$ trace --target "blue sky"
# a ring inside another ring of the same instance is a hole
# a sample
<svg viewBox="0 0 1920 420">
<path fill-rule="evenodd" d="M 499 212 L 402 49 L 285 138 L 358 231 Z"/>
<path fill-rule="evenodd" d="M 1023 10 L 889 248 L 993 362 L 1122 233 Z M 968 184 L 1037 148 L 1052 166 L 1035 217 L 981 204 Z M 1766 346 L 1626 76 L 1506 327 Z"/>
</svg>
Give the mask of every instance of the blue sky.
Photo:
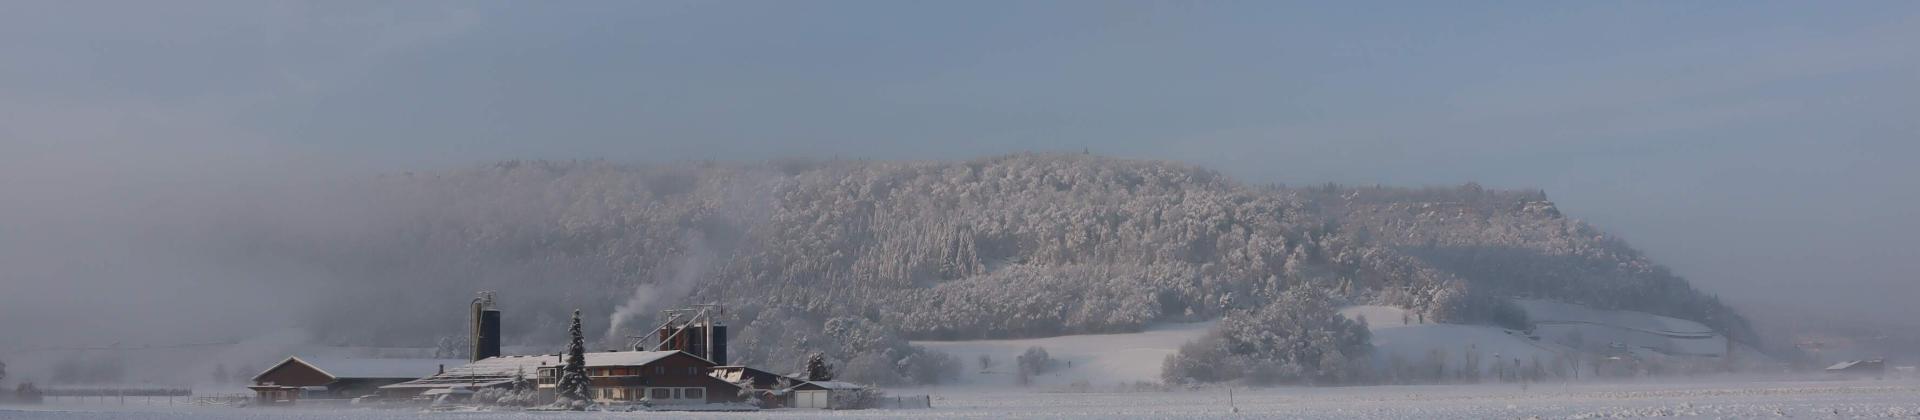
<svg viewBox="0 0 1920 420">
<path fill-rule="evenodd" d="M 1217 168 L 1250 183 L 1458 184 L 1542 188 L 1568 212 L 1614 231 L 1707 288 L 1737 299 L 1808 303 L 1861 315 L 1920 316 L 1906 301 L 1920 293 L 1915 155 L 1920 147 L 1920 2 L 1131 2 L 1127 1 L 559 2 L 168 2 L 0 2 L 0 191 L 17 200 L 56 202 L 73 190 L 122 191 L 174 172 L 209 177 L 291 170 L 387 171 L 429 169 L 507 158 L 706 159 L 748 160 L 784 156 L 946 159 L 1038 150 L 1180 160 Z"/>
</svg>

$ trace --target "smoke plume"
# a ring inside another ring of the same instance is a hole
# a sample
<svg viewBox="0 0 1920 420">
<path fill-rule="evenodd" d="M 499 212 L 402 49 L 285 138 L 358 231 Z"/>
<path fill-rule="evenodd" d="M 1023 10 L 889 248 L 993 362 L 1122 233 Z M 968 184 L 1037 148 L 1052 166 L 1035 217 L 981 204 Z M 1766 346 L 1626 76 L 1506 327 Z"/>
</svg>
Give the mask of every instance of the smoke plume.
<svg viewBox="0 0 1920 420">
<path fill-rule="evenodd" d="M 616 342 L 623 338 L 623 331 L 644 334 L 649 331 L 626 331 L 626 324 L 637 319 L 645 319 L 649 313 L 667 308 L 668 304 L 689 295 L 704 277 L 713 261 L 715 252 L 707 243 L 704 235 L 693 233 L 687 236 L 686 251 L 675 264 L 669 275 L 658 278 L 652 283 L 639 285 L 625 303 L 618 305 L 610 316 L 606 340 Z"/>
</svg>

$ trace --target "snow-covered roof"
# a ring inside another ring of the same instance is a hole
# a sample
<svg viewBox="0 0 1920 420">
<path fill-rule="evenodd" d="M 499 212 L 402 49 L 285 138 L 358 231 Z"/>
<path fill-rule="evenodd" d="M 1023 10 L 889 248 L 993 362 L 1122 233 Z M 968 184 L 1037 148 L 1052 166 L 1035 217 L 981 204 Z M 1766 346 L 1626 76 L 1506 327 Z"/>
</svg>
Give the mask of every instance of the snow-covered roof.
<svg viewBox="0 0 1920 420">
<path fill-rule="evenodd" d="M 525 356 L 499 356 L 457 366 L 449 366 L 444 373 L 400 384 L 389 385 L 382 388 L 425 388 L 442 387 L 455 384 L 485 387 L 510 382 L 516 375 L 524 375 L 529 379 L 535 377 L 539 368 L 564 365 L 564 358 L 560 355 L 529 355 Z M 612 352 L 584 353 L 587 367 L 616 366 L 639 366 L 649 364 L 680 352 L 676 351 L 626 351 Z"/>
<path fill-rule="evenodd" d="M 681 352 L 677 351 L 624 351 L 618 352 L 585 353 L 585 363 L 588 367 L 607 366 L 639 366 L 649 364 Z"/>
<path fill-rule="evenodd" d="M 405 379 L 422 378 L 436 374 L 442 366 L 458 366 L 469 362 L 463 359 L 393 359 L 371 358 L 317 358 L 297 356 L 292 356 L 255 376 L 256 380 L 262 375 L 291 363 L 300 363 L 311 367 L 337 380 L 344 379 Z"/>
<path fill-rule="evenodd" d="M 849 390 L 864 389 L 868 387 L 850 382 L 834 381 L 809 381 L 795 387 L 811 385 L 830 390 Z"/>
<path fill-rule="evenodd" d="M 448 367 L 459 366 L 469 362 L 464 359 L 323 359 L 300 359 L 308 364 L 337 379 L 350 378 L 421 378 L 437 374 L 443 366 Z"/>
<path fill-rule="evenodd" d="M 472 394 L 475 392 L 465 387 L 454 386 L 456 387 L 441 388 L 428 390 L 423 392 L 422 395 L 434 396 L 435 395 L 462 394 Z"/>
<path fill-rule="evenodd" d="M 381 388 L 435 388 L 460 385 L 483 387 L 499 385 L 511 382 L 516 376 L 525 375 L 528 380 L 535 377 L 539 368 L 544 366 L 561 364 L 558 357 L 550 355 L 536 355 L 534 356 L 508 356 L 494 357 L 456 366 L 449 366 L 444 373 L 433 375 L 412 381 L 385 386 Z"/>
</svg>

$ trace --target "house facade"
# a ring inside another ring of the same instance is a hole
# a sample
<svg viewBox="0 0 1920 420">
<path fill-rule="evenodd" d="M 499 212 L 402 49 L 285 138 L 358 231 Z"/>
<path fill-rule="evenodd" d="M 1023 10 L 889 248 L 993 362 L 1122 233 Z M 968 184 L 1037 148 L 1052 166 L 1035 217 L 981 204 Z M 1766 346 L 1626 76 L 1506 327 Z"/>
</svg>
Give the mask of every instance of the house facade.
<svg viewBox="0 0 1920 420">
<path fill-rule="evenodd" d="M 604 404 L 624 404 L 681 405 L 740 401 L 739 387 L 711 376 L 714 363 L 681 351 L 616 351 L 584 354 L 591 396 L 594 401 Z M 490 358 L 448 370 L 441 374 L 381 387 L 382 394 L 393 398 L 420 395 L 432 390 L 475 390 L 510 386 L 520 376 L 535 382 L 541 401 L 553 401 L 565 355 L 539 355 L 535 356 L 506 356 Z"/>
<path fill-rule="evenodd" d="M 288 358 L 253 377 L 248 388 L 254 391 L 257 402 L 263 404 L 292 404 L 303 399 L 345 399 L 374 394 L 383 386 L 410 381 L 437 373 L 446 366 L 463 364 L 464 360 L 450 359 L 345 359 L 303 358 L 296 356 Z"/>
</svg>

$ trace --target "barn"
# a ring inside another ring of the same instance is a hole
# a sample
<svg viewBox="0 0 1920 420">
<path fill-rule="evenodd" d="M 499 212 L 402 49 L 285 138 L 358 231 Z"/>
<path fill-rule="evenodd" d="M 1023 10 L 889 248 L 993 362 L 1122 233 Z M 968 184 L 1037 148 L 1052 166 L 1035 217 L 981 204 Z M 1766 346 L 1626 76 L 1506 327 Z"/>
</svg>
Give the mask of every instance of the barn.
<svg viewBox="0 0 1920 420">
<path fill-rule="evenodd" d="M 258 402 L 264 404 L 291 404 L 303 399 L 346 399 L 373 394 L 382 386 L 405 382 L 436 374 L 446 366 L 457 366 L 467 362 L 461 359 L 341 359 L 307 358 L 292 356 L 253 377 L 248 388 L 254 391 Z"/>
<path fill-rule="evenodd" d="M 710 371 L 711 376 L 735 385 L 750 394 L 756 405 L 762 408 L 782 407 L 788 402 L 783 393 L 794 384 L 802 383 L 804 380 L 749 367 L 737 365 L 733 366 L 717 366 Z"/>
<path fill-rule="evenodd" d="M 698 404 L 740 401 L 738 386 L 711 376 L 714 363 L 681 351 L 610 351 L 584 354 L 593 399 L 602 404 L 644 403 L 656 405 Z M 423 395 L 430 391 L 438 393 L 508 386 L 522 374 L 535 382 L 542 401 L 552 401 L 565 355 L 494 357 L 448 369 L 440 374 L 380 387 L 382 396 L 399 397 Z"/>
</svg>

